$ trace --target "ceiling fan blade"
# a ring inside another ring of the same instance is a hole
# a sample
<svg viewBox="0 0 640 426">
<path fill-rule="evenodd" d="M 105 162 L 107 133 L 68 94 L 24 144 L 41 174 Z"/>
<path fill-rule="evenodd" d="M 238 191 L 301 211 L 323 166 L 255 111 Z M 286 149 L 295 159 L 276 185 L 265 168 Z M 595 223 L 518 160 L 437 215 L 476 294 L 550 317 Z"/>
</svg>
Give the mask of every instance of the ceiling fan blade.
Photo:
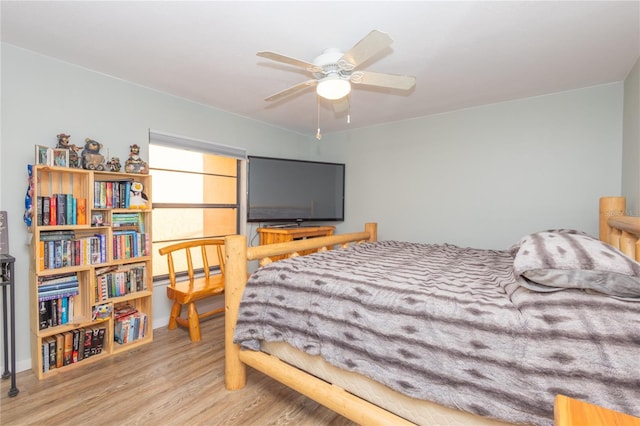
<svg viewBox="0 0 640 426">
<path fill-rule="evenodd" d="M 263 57 L 269 59 L 302 68 L 310 72 L 320 72 L 321 68 L 311 63 L 301 60 L 273 52 L 267 51 L 262 51 L 257 53 L 257 56 Z"/>
<path fill-rule="evenodd" d="M 415 77 L 409 76 L 390 74 L 370 72 L 362 72 L 358 71 L 353 73 L 351 77 L 351 82 L 355 84 L 360 84 L 364 85 L 382 87 L 395 89 L 408 90 L 415 86 L 416 81 Z"/>
<path fill-rule="evenodd" d="M 389 46 L 393 41 L 389 35 L 377 30 L 373 30 L 355 45 L 347 52 L 343 56 L 340 61 L 340 66 L 349 71 L 348 65 L 347 67 L 343 67 L 345 61 L 352 65 L 352 69 L 357 67 L 375 55 Z"/>
<path fill-rule="evenodd" d="M 265 97 L 265 101 L 272 101 L 280 99 L 300 90 L 302 90 L 308 87 L 315 86 L 318 81 L 316 80 L 308 80 L 283 90 L 272 95 L 266 98 Z"/>
</svg>

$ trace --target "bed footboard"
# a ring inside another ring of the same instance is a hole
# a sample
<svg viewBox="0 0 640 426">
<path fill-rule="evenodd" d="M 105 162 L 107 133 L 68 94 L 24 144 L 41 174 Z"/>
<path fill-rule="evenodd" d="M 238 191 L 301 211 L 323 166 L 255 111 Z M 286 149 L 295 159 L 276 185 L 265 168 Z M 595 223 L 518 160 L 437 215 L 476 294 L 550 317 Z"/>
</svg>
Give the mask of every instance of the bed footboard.
<svg viewBox="0 0 640 426">
<path fill-rule="evenodd" d="M 377 223 L 366 223 L 364 232 L 362 232 L 315 238 L 290 242 L 251 247 L 247 247 L 247 240 L 245 236 L 239 235 L 233 235 L 225 238 L 225 378 L 226 389 L 236 390 L 246 386 L 246 365 L 242 362 L 239 345 L 234 344 L 233 340 L 240 302 L 247 281 L 248 273 L 247 261 L 258 260 L 261 266 L 270 263 L 271 257 L 280 255 L 295 256 L 300 252 L 307 250 L 325 250 L 337 247 L 342 247 L 354 243 L 377 240 Z"/>
<path fill-rule="evenodd" d="M 625 197 L 602 197 L 600 200 L 600 234 L 599 238 L 617 248 L 636 261 L 640 261 L 640 217 L 625 216 L 626 206 L 626 201 Z"/>
</svg>

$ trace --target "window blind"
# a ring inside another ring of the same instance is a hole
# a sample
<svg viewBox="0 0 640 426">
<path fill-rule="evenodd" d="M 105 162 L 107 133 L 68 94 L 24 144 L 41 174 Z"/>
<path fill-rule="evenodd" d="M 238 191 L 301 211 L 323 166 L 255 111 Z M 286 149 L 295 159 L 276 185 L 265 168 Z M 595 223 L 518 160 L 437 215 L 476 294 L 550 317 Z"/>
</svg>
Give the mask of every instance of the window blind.
<svg viewBox="0 0 640 426">
<path fill-rule="evenodd" d="M 166 133 L 153 130 L 149 130 L 149 143 L 168 147 L 207 153 L 234 158 L 244 160 L 247 158 L 246 150 L 242 148 L 205 141 Z"/>
</svg>

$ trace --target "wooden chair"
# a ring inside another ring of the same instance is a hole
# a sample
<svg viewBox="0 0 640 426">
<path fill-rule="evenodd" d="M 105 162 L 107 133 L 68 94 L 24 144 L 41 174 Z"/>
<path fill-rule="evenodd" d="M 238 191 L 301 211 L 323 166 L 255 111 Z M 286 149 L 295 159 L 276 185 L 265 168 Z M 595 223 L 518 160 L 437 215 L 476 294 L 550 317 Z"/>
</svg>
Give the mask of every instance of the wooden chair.
<svg viewBox="0 0 640 426">
<path fill-rule="evenodd" d="M 170 283 L 167 289 L 167 297 L 173 301 L 168 327 L 173 330 L 179 325 L 189 328 L 190 341 L 196 342 L 201 340 L 199 320 L 225 311 L 223 307 L 199 314 L 195 302 L 214 296 L 222 294 L 224 290 L 224 260 L 223 253 L 224 239 L 201 239 L 174 244 L 161 248 L 158 253 L 167 256 Z M 174 256 L 182 250 L 186 259 L 189 280 L 177 282 L 174 264 Z M 207 249 L 214 246 L 216 248 L 221 274 L 210 274 Z M 192 250 L 200 252 L 204 269 L 204 276 L 200 278 L 195 278 L 192 256 Z M 182 305 L 187 305 L 187 319 L 181 317 Z"/>
</svg>

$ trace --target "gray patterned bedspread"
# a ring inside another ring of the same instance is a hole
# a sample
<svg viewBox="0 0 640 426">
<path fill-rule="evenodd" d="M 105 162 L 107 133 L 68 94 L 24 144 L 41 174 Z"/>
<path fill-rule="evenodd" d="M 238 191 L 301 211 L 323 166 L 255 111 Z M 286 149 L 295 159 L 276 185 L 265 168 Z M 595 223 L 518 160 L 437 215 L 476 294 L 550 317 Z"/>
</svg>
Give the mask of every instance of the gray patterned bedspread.
<svg viewBox="0 0 640 426">
<path fill-rule="evenodd" d="M 552 425 L 554 396 L 560 393 L 640 416 L 640 303 L 627 302 L 578 290 L 568 290 L 551 293 L 537 293 L 520 286 L 513 273 L 513 257 L 508 251 L 482 250 L 454 246 L 382 241 L 275 262 L 259 270 L 250 278 L 243 296 L 235 338 L 243 347 L 258 350 L 260 340 L 284 341 L 311 355 L 319 355 L 335 366 L 360 373 L 407 395 L 478 414 L 516 423 Z"/>
</svg>

